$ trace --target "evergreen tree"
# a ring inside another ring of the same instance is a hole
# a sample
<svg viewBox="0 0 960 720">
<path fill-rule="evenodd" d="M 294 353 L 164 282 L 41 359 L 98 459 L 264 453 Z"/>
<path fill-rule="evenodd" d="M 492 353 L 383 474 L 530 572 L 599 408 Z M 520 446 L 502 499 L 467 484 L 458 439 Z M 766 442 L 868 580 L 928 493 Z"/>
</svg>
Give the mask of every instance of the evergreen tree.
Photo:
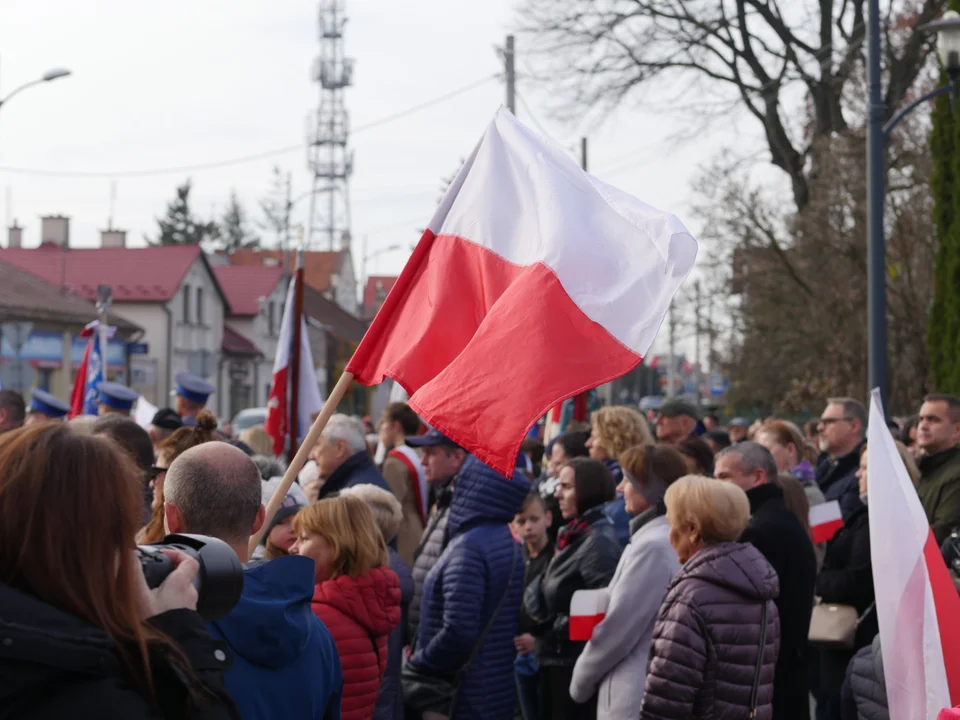
<svg viewBox="0 0 960 720">
<path fill-rule="evenodd" d="M 960 335 L 960 218 L 957 211 L 960 206 L 960 126 L 955 115 L 952 99 L 948 95 L 937 98 L 932 115 L 933 125 L 930 138 L 934 169 L 931 179 L 931 189 L 933 197 L 933 212 L 937 243 L 934 283 L 934 297 L 928 323 L 928 344 L 934 387 L 937 391 L 960 394 Z M 949 9 L 960 11 L 960 0 L 950 0 Z M 940 82 L 950 82 L 944 72 Z"/>
<path fill-rule="evenodd" d="M 275 239 L 275 246 L 285 250 L 290 240 L 290 218 L 291 206 L 289 198 L 289 176 L 285 177 L 279 166 L 274 166 L 273 171 L 273 177 L 270 190 L 267 196 L 260 200 L 260 208 L 264 218 L 258 222 L 259 228 L 270 233 Z"/>
<path fill-rule="evenodd" d="M 242 248 L 259 247 L 259 238 L 249 231 L 246 213 L 239 201 L 235 189 L 231 193 L 229 203 L 222 218 L 220 226 L 220 240 L 222 248 L 230 253 Z"/>
<path fill-rule="evenodd" d="M 192 186 L 191 180 L 187 179 L 176 191 L 176 198 L 168 204 L 165 217 L 157 219 L 159 230 L 159 235 L 153 243 L 161 245 L 198 245 L 205 242 L 215 241 L 219 235 L 219 228 L 215 222 L 203 222 L 194 217 L 190 209 L 189 197 Z"/>
</svg>

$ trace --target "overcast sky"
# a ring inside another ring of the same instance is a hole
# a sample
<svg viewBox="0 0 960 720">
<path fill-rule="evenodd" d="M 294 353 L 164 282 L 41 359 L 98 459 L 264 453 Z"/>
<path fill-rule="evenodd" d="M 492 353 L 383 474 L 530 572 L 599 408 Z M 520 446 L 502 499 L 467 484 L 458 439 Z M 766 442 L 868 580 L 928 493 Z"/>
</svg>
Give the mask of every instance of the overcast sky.
<svg viewBox="0 0 960 720">
<path fill-rule="evenodd" d="M 53 67 L 69 67 L 74 75 L 24 92 L 0 110 L 0 174 L 5 219 L 15 217 L 25 228 L 25 246 L 39 243 L 39 215 L 70 215 L 73 246 L 95 246 L 109 216 L 111 175 L 118 183 L 113 225 L 128 230 L 131 244 L 141 244 L 144 233 L 152 236 L 176 185 L 189 175 L 194 181 L 194 209 L 203 216 L 219 215 L 232 188 L 252 214 L 269 188 L 274 164 L 292 173 L 295 197 L 309 188 L 305 150 L 299 149 L 262 160 L 217 169 L 123 177 L 128 173 L 222 161 L 303 143 L 308 113 L 317 105 L 317 86 L 309 80 L 311 63 L 318 53 L 317 0 L 168 0 L 159 4 L 124 0 L 4 0 L 0 9 L 0 97 Z M 453 173 L 505 97 L 495 47 L 515 24 L 515 0 L 347 0 L 346 49 L 356 62 L 355 83 L 346 96 L 354 127 L 362 127 L 490 76 L 489 82 L 432 107 L 354 134 L 355 168 L 351 186 L 355 258 L 360 266 L 362 239 L 368 237 L 368 254 L 393 244 L 411 245 L 435 207 L 441 179 Z M 691 183 L 702 163 L 734 137 L 731 125 L 680 148 L 665 142 L 679 121 L 658 106 L 654 95 L 643 108 L 622 110 L 590 132 L 590 171 L 698 228 L 690 213 Z M 579 145 L 578 129 L 553 122 L 546 107 L 547 91 L 520 77 L 518 118 L 532 125 L 531 112 L 554 141 L 571 151 Z M 396 274 L 407 254 L 393 251 L 370 263 L 368 273 Z M 102 173 L 102 177 L 49 177 L 14 171 L 10 168 L 57 173 Z M 518 39 L 518 72 L 525 72 L 524 46 Z M 306 201 L 298 205 L 297 222 L 305 221 Z"/>
</svg>

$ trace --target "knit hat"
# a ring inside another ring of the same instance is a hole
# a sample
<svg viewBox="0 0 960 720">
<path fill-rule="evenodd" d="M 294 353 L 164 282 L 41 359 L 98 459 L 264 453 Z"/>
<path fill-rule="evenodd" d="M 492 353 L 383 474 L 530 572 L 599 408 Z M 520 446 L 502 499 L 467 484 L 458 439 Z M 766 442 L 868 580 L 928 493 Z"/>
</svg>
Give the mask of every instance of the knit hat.
<svg viewBox="0 0 960 720">
<path fill-rule="evenodd" d="M 309 505 L 305 494 L 298 484 L 294 483 L 291 487 L 270 523 L 263 537 L 263 543 L 265 544 L 272 530 L 284 520 L 297 514 L 300 509 Z M 262 492 L 263 505 L 266 506 L 282 479 L 278 476 L 268 481 L 263 483 Z"/>
</svg>

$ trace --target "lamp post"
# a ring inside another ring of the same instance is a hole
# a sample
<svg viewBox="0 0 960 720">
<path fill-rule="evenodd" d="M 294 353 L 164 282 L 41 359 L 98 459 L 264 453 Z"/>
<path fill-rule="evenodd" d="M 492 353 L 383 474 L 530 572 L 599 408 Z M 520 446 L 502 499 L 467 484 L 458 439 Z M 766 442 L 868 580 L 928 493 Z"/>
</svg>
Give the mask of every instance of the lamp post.
<svg viewBox="0 0 960 720">
<path fill-rule="evenodd" d="M 940 60 L 951 81 L 948 85 L 937 88 L 910 103 L 895 114 L 884 124 L 884 110 L 881 86 L 881 68 L 880 15 L 879 0 L 870 0 L 868 24 L 868 53 L 867 74 L 869 90 L 869 116 L 867 132 L 867 194 L 868 208 L 867 233 L 868 355 L 868 383 L 871 388 L 879 388 L 885 410 L 887 406 L 888 374 L 886 308 L 886 268 L 884 222 L 885 170 L 884 147 L 895 127 L 918 106 L 932 99 L 948 93 L 955 98 L 957 93 L 957 79 L 960 74 L 960 14 L 954 11 L 945 12 L 941 20 L 922 26 L 922 31 L 937 32 Z"/>
<path fill-rule="evenodd" d="M 46 72 L 41 78 L 31 81 L 20 86 L 15 89 L 4 98 L 0 100 L 0 107 L 6 104 L 13 96 L 30 87 L 71 75 L 71 71 L 63 68 L 54 68 Z"/>
</svg>

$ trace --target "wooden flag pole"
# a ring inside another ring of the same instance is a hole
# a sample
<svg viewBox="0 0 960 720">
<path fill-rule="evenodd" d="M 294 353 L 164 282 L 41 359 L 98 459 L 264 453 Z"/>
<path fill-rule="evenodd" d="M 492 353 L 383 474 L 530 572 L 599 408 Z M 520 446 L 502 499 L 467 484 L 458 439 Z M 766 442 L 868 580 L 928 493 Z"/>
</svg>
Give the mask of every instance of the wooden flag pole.
<svg viewBox="0 0 960 720">
<path fill-rule="evenodd" d="M 257 547 L 292 485 L 306 461 L 310 451 L 318 441 L 321 434 L 330 418 L 334 413 L 352 383 L 354 376 L 351 372 L 344 372 L 325 402 L 321 410 L 296 454 L 286 470 L 281 482 L 274 492 L 266 508 L 263 526 L 259 531 L 250 538 L 248 549 L 251 555 Z"/>
<path fill-rule="evenodd" d="M 299 440 L 299 405 L 301 362 L 301 352 L 303 316 L 303 268 L 302 250 L 298 253 L 297 266 L 294 277 L 294 302 L 293 335 L 290 359 L 291 375 L 290 416 L 288 424 L 289 447 L 288 452 L 288 462 L 292 462 L 299 448 L 297 444 Z"/>
</svg>

